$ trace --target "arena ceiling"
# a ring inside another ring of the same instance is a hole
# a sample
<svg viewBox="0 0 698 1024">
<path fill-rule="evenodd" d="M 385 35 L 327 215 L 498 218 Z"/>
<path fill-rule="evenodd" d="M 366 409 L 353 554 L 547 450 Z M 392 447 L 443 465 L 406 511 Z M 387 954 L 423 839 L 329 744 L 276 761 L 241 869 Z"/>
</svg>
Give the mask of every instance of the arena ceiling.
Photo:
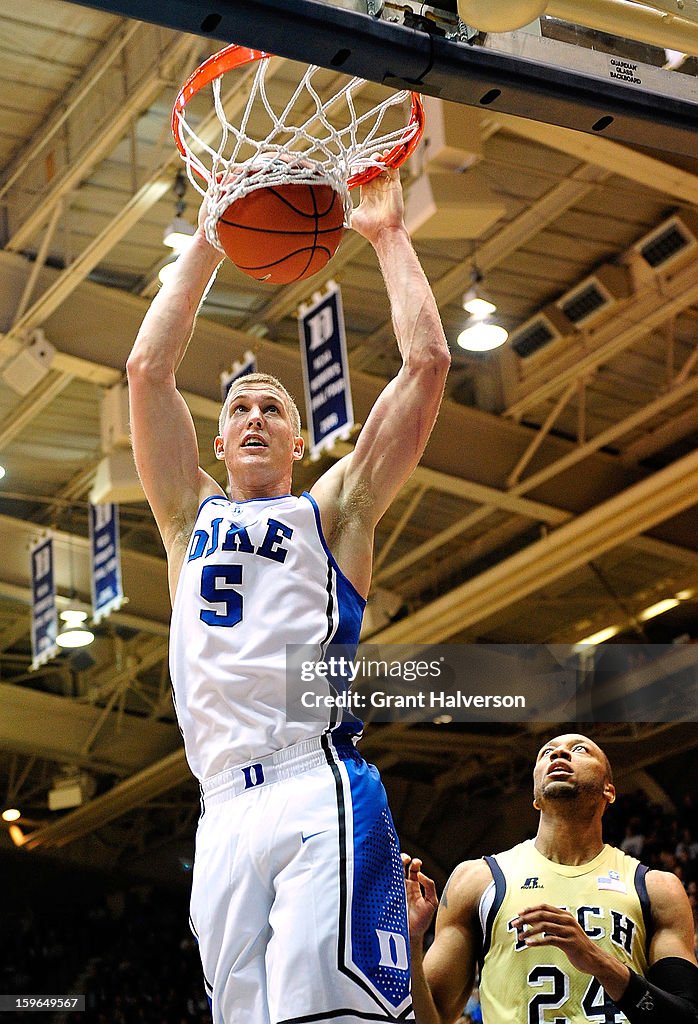
<svg viewBox="0 0 698 1024">
<path fill-rule="evenodd" d="M 664 642 L 695 633 L 698 610 L 698 406 L 698 158 L 636 147 L 513 116 L 430 100 L 426 142 L 402 172 L 410 217 L 417 223 L 423 189 L 440 176 L 435 216 L 416 232 L 416 249 L 436 294 L 454 359 L 444 407 L 422 463 L 384 518 L 377 533 L 375 580 L 364 637 L 378 643 L 573 644 L 607 626 L 634 640 Z M 59 0 L 25 0 L 0 19 L 0 460 L 7 471 L 0 487 L 0 782 L 4 800 L 21 805 L 27 845 L 112 863 L 149 858 L 173 837 L 189 838 L 197 810 L 172 713 L 166 655 L 169 609 L 162 545 L 128 467 L 125 430 L 104 438 L 104 394 L 123 384 L 125 360 L 167 254 L 161 239 L 176 210 L 175 182 L 181 164 L 169 134 L 169 112 L 180 84 L 205 56 L 231 40 L 209 40 Z M 251 349 L 260 364 L 302 395 L 296 309 L 331 276 L 342 288 L 356 417 L 359 424 L 398 363 L 389 312 L 375 258 L 364 240 L 349 233 L 327 271 L 308 282 L 281 289 L 255 282 L 225 264 L 206 302 L 179 378 L 197 423 L 204 467 L 218 473 L 211 446 L 218 414 L 220 373 Z M 484 796 L 492 779 L 502 793 L 521 793 L 521 772 L 547 725 L 501 728 L 373 726 L 362 749 L 383 768 L 412 841 L 423 845 L 458 793 Z M 91 648 L 31 671 L 28 546 L 49 528 L 55 535 L 60 606 L 76 596 L 88 602 L 87 501 L 94 488 L 120 499 L 126 605 L 101 625 Z M 600 728 L 611 754 L 650 791 L 652 766 L 698 744 L 692 725 L 614 725 Z M 541 349 L 521 356 L 511 344 L 493 353 L 467 354 L 454 343 L 467 318 L 461 304 L 475 265 L 521 353 L 549 334 Z M 74 812 L 49 813 L 45 799 L 57 776 L 81 770 L 97 785 L 95 796 Z M 45 338 L 55 350 L 47 370 L 23 395 L 12 385 L 30 347 Z M 347 446 L 299 468 L 296 489 L 308 487 Z M 570 322 L 555 304 L 592 295 L 595 310 Z M 674 611 L 643 625 L 642 610 L 676 594 L 684 595 Z M 648 241 L 674 243 L 670 258 L 648 259 Z M 299 69 L 279 58 L 275 80 L 290 81 Z M 187 187 L 185 216 L 194 222 L 199 197 Z M 696 75 L 696 59 L 690 56 L 677 74 Z M 328 89 L 340 77 L 327 71 Z"/>
</svg>

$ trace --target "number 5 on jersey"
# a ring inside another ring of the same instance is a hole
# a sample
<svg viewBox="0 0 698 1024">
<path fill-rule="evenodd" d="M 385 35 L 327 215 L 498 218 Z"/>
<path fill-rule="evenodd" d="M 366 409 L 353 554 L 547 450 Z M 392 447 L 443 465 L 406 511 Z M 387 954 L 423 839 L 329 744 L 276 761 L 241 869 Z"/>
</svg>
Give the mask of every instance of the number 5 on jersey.
<svg viewBox="0 0 698 1024">
<path fill-rule="evenodd" d="M 231 627 L 241 621 L 243 612 L 243 603 L 242 594 L 233 588 L 242 584 L 242 565 L 215 565 L 207 564 L 202 567 L 200 596 L 210 605 L 219 605 L 217 609 L 201 609 L 199 618 L 207 625 Z"/>
</svg>

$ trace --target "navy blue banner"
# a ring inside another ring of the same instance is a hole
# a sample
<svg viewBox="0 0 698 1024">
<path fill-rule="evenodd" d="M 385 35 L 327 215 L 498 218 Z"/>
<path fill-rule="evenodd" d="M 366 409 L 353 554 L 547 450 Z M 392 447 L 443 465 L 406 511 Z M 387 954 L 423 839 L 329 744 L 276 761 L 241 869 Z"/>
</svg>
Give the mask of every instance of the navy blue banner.
<svg viewBox="0 0 698 1024">
<path fill-rule="evenodd" d="M 334 281 L 328 281 L 324 295 L 313 296 L 313 305 L 302 305 L 299 309 L 299 327 L 310 451 L 311 458 L 317 458 L 322 448 L 329 448 L 337 438 L 347 439 L 354 420 L 349 378 L 344 321 L 340 289 Z"/>
<path fill-rule="evenodd" d="M 224 403 L 229 390 L 233 383 L 240 378 L 246 375 L 257 372 L 257 364 L 256 357 L 251 351 L 246 351 L 242 359 L 234 363 L 231 371 L 220 373 L 221 397 L 221 401 Z"/>
<path fill-rule="evenodd" d="M 122 605 L 124 599 L 121 574 L 119 528 L 119 510 L 117 504 L 91 504 L 89 510 L 91 586 L 92 598 L 93 622 L 97 623 Z"/>
<path fill-rule="evenodd" d="M 32 617 L 31 633 L 32 645 L 32 669 L 36 669 L 52 658 L 58 651 L 56 640 L 58 629 L 58 618 L 56 600 L 53 548 L 53 538 L 49 536 L 34 545 L 31 549 Z"/>
</svg>

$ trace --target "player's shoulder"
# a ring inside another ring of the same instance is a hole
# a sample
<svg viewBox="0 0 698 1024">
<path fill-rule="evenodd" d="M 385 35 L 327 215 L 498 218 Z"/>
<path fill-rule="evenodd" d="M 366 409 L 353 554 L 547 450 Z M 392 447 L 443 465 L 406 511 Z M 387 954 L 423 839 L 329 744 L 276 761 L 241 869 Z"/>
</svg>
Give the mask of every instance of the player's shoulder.
<svg viewBox="0 0 698 1024">
<path fill-rule="evenodd" d="M 374 522 L 372 518 L 373 502 L 371 491 L 366 482 L 355 471 L 356 463 L 353 452 L 340 459 L 323 474 L 310 490 L 310 494 L 318 507 L 326 538 L 330 542 L 335 536 L 350 537 L 358 535 L 361 541 L 369 534 L 372 538 Z"/>
<path fill-rule="evenodd" d="M 654 869 L 647 871 L 645 878 L 654 933 L 651 950 L 652 960 L 656 961 L 668 956 L 678 956 L 695 964 L 694 947 L 694 926 L 692 910 L 686 892 L 680 879 L 671 872 Z"/>
<path fill-rule="evenodd" d="M 671 908 L 676 907 L 677 903 L 687 903 L 687 896 L 682 882 L 674 873 L 658 869 L 649 869 L 645 876 L 645 884 L 653 915 L 660 915 L 664 912 L 671 913 Z"/>
<path fill-rule="evenodd" d="M 467 913 L 476 911 L 483 893 L 492 882 L 493 878 L 491 870 L 484 858 L 462 861 L 455 868 L 451 874 L 444 888 L 441 898 L 441 905 L 446 909 L 453 908 L 456 912 Z"/>
</svg>

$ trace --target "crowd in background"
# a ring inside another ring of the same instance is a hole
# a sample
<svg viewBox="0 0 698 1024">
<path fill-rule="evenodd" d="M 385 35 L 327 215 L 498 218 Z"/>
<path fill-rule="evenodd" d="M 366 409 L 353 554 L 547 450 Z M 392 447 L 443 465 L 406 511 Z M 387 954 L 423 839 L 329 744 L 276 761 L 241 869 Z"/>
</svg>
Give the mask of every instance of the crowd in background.
<svg viewBox="0 0 698 1024">
<path fill-rule="evenodd" d="M 672 872 L 681 880 L 687 892 L 694 919 L 694 944 L 698 950 L 698 806 L 692 793 L 685 793 L 675 812 L 664 811 L 660 805 L 650 803 L 642 792 L 620 796 L 608 813 L 607 841 L 618 846 L 650 867 Z"/>
<path fill-rule="evenodd" d="M 72 872 L 57 871 L 54 886 L 50 885 L 51 869 L 44 863 L 40 887 L 28 886 L 26 903 L 6 908 L 0 933 L 0 992 L 40 995 L 84 994 L 86 1011 L 42 1016 L 54 1024 L 210 1024 L 211 1018 L 204 990 L 197 948 L 188 926 L 188 889 L 163 889 L 148 884 L 126 883 L 116 887 L 113 880 L 90 878 L 85 886 Z M 12 1021 L 37 1022 L 36 1013 L 20 1011 L 12 1015 Z"/>
<path fill-rule="evenodd" d="M 87 1012 L 42 1018 L 60 1024 L 210 1024 L 210 1013 L 204 992 L 197 946 L 188 928 L 188 892 L 185 884 L 175 889 L 162 889 L 150 884 L 91 877 L 61 869 L 50 862 L 24 858 L 24 862 L 0 863 L 6 896 L 0 940 L 0 992 L 42 994 L 85 993 Z M 694 796 L 686 794 L 675 811 L 668 812 L 639 792 L 621 795 L 605 817 L 605 839 L 653 867 L 674 872 L 684 884 L 693 910 L 698 947 L 698 815 Z M 478 1024 L 481 1020 L 477 996 L 471 998 L 460 1024 Z M 36 1015 L 19 1011 L 12 1016 L 12 1021 L 36 1021 Z"/>
</svg>

